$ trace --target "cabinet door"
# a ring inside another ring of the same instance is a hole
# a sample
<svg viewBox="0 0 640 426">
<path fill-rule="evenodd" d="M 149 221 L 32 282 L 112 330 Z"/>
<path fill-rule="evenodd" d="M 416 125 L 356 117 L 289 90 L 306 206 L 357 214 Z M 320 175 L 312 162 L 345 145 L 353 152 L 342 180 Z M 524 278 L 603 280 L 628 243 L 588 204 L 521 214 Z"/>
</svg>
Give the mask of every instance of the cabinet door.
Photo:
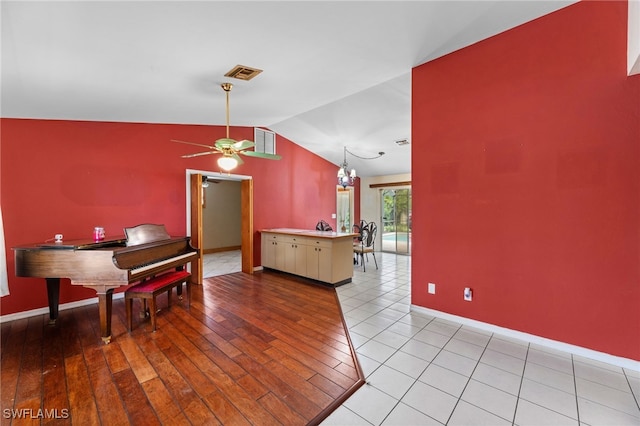
<svg viewBox="0 0 640 426">
<path fill-rule="evenodd" d="M 332 283 L 332 249 L 329 247 L 319 247 L 318 254 L 318 279 L 323 282 Z"/>
<path fill-rule="evenodd" d="M 318 249 L 321 248 L 314 245 L 307 245 L 306 248 L 306 277 L 313 279 L 319 279 L 319 254 Z"/>
<path fill-rule="evenodd" d="M 275 268 L 282 271 L 286 271 L 286 250 L 288 243 L 287 241 L 283 241 L 281 238 L 277 238 L 275 242 Z"/>
<path fill-rule="evenodd" d="M 296 253 L 295 264 L 295 274 L 302 276 L 307 276 L 307 246 L 300 243 L 296 243 L 296 247 L 295 249 Z"/>
<path fill-rule="evenodd" d="M 294 241 L 287 241 L 282 243 L 284 247 L 284 257 L 285 255 L 284 264 L 284 271 L 290 273 L 295 273 L 296 261 L 296 249 Z"/>
<path fill-rule="evenodd" d="M 306 247 L 304 238 L 295 237 L 293 238 L 288 238 L 284 244 L 285 248 L 284 250 L 285 254 L 285 272 L 303 276 L 306 275 L 307 266 L 306 263 Z"/>
<path fill-rule="evenodd" d="M 310 278 L 329 283 L 332 283 L 332 251 L 330 242 L 319 240 L 310 240 L 306 249 L 307 256 L 306 263 L 307 267 L 306 276 Z"/>
<path fill-rule="evenodd" d="M 262 267 L 275 268 L 276 266 L 276 236 L 272 234 L 263 234 L 262 239 Z"/>
</svg>

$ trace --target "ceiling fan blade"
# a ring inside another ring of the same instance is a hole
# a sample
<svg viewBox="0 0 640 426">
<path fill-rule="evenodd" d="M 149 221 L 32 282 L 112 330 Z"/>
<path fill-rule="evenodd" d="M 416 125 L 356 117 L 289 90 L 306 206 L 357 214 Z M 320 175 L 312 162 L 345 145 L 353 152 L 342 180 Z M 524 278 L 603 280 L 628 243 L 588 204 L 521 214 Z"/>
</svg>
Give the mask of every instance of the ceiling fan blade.
<svg viewBox="0 0 640 426">
<path fill-rule="evenodd" d="M 244 162 L 238 155 L 237 153 L 233 153 L 231 156 L 235 159 L 237 160 L 239 166 L 240 165 L 244 163 Z"/>
<path fill-rule="evenodd" d="M 180 143 L 187 144 L 204 147 L 211 149 L 215 149 L 215 147 L 213 146 L 197 143 L 184 141 L 178 140 L 173 140 L 173 139 L 170 141 Z"/>
<path fill-rule="evenodd" d="M 247 139 L 236 142 L 233 146 L 233 148 L 238 151 L 247 149 L 255 146 L 255 145 L 254 141 L 246 140 Z"/>
<path fill-rule="evenodd" d="M 236 160 L 238 165 L 244 163 L 238 153 L 250 156 L 279 160 L 281 157 L 278 155 L 259 153 L 252 151 L 245 152 L 244 150 L 251 148 L 255 146 L 255 142 L 246 139 L 239 141 L 229 138 L 229 93 L 233 85 L 230 83 L 222 83 L 221 86 L 226 94 L 226 137 L 222 138 L 216 140 L 213 146 L 173 139 L 170 141 L 174 142 L 204 147 L 211 151 L 183 155 L 182 158 L 189 158 L 206 155 L 223 153 L 223 159 L 232 158 Z"/>
<path fill-rule="evenodd" d="M 247 156 L 255 157 L 274 160 L 280 160 L 281 156 L 279 155 L 266 153 L 251 151 L 241 151 L 240 153 Z"/>
<path fill-rule="evenodd" d="M 191 158 L 199 156 L 207 155 L 212 154 L 219 154 L 219 152 L 213 150 L 211 151 L 203 152 L 190 154 L 182 155 L 181 158 Z"/>
<path fill-rule="evenodd" d="M 237 142 L 236 140 L 229 138 L 222 138 L 215 141 L 215 147 L 221 149 L 231 147 Z"/>
</svg>

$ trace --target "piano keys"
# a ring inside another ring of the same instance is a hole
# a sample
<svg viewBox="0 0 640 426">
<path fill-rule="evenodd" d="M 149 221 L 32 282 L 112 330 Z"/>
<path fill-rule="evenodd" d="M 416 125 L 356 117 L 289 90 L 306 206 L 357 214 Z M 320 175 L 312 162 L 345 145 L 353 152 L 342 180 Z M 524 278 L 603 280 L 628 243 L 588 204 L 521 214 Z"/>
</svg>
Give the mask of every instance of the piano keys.
<svg viewBox="0 0 640 426">
<path fill-rule="evenodd" d="M 17 277 L 33 277 L 44 278 L 46 282 L 50 317 L 50 323 L 55 324 L 58 314 L 60 278 L 69 278 L 72 285 L 78 285 L 95 290 L 98 296 L 101 333 L 102 340 L 108 344 L 111 339 L 111 323 L 112 297 L 114 289 L 131 284 L 173 269 L 180 269 L 199 258 L 199 251 L 191 246 L 190 237 L 170 237 L 162 225 L 145 224 L 125 229 L 125 237 L 112 238 L 99 241 L 80 240 L 57 243 L 35 244 L 13 248 L 15 259 L 15 272 Z"/>
</svg>

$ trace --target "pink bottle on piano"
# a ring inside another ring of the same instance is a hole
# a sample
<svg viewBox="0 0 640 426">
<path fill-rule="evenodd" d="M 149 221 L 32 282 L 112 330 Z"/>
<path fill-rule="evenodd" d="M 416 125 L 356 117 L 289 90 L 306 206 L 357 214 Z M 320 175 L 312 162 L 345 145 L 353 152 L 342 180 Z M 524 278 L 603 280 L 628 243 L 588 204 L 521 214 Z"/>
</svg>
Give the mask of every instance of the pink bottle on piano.
<svg viewBox="0 0 640 426">
<path fill-rule="evenodd" d="M 93 233 L 93 237 L 94 241 L 99 241 L 104 240 L 105 236 L 105 233 L 104 228 L 100 227 L 95 227 Z"/>
</svg>

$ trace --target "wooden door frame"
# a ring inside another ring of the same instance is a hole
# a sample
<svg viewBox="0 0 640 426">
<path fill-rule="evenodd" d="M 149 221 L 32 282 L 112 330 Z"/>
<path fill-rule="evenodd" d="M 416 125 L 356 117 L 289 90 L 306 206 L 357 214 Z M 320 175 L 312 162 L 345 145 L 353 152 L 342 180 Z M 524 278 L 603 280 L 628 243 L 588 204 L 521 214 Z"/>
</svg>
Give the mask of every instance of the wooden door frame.
<svg viewBox="0 0 640 426">
<path fill-rule="evenodd" d="M 210 171 L 186 169 L 186 219 L 187 234 L 191 236 L 192 245 L 199 250 L 200 254 L 198 261 L 192 264 L 192 275 L 194 283 L 203 284 L 202 225 L 203 221 L 202 200 L 202 179 L 203 175 L 214 176 L 220 180 L 241 181 L 241 242 L 242 272 L 250 274 L 254 272 L 253 251 L 253 181 L 251 176 L 224 174 Z"/>
</svg>

